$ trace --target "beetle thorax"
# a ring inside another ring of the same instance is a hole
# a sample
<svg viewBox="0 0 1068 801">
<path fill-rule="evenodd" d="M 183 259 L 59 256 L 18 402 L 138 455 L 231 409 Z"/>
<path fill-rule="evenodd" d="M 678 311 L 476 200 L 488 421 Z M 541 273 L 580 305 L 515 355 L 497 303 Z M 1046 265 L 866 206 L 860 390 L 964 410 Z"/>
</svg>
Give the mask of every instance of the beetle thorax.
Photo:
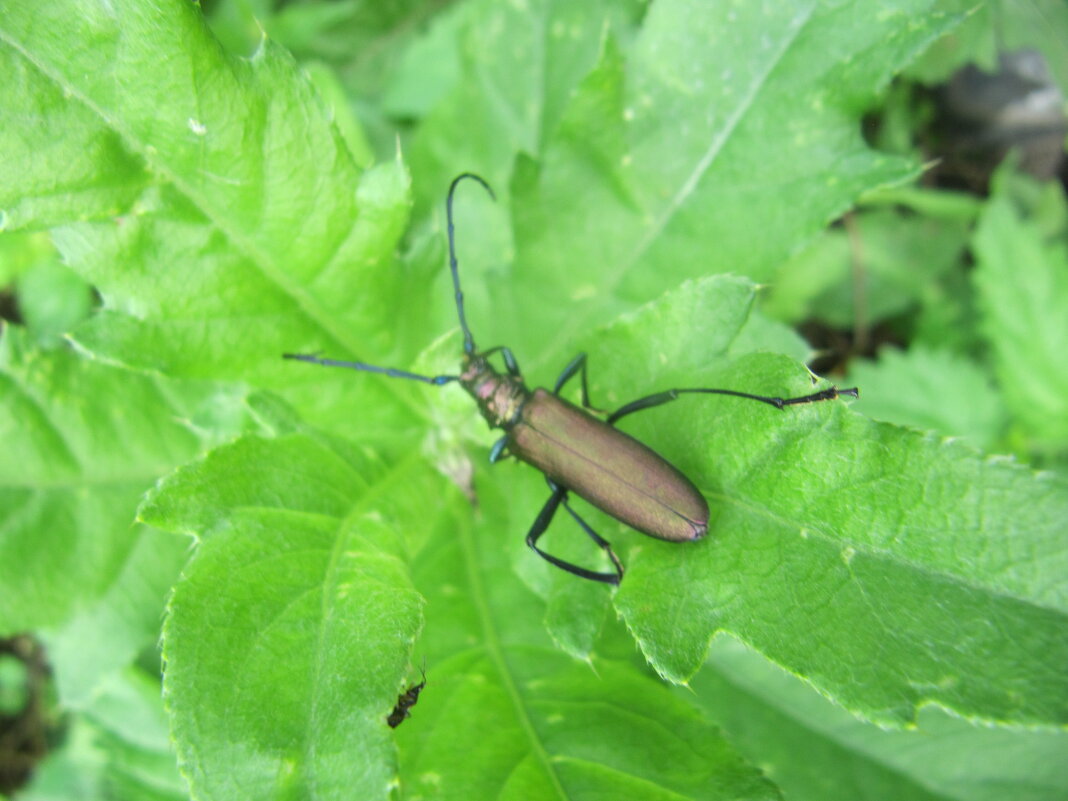
<svg viewBox="0 0 1068 801">
<path fill-rule="evenodd" d="M 482 414 L 491 427 L 509 429 L 518 421 L 521 409 L 531 394 L 520 377 L 499 374 L 483 355 L 466 356 L 459 382 L 476 402 Z"/>
</svg>

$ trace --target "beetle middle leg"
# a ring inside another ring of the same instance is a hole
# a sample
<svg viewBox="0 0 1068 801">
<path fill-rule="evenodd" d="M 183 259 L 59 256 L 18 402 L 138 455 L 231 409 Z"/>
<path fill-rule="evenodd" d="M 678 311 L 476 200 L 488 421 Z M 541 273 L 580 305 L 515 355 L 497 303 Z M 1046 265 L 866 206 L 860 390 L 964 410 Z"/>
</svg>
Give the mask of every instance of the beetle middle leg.
<svg viewBox="0 0 1068 801">
<path fill-rule="evenodd" d="M 613 551 L 609 542 L 595 532 L 570 506 L 567 501 L 568 490 L 547 479 L 552 494 L 539 513 L 526 537 L 526 544 L 545 560 L 558 567 L 575 575 L 588 579 L 615 585 L 619 584 L 623 575 L 623 566 Z M 599 547 L 609 556 L 615 569 L 613 573 L 593 571 L 563 560 L 548 553 L 538 547 L 537 541 L 547 529 L 554 517 L 561 503 L 573 518 Z"/>
<path fill-rule="evenodd" d="M 604 413 L 604 410 L 594 407 L 589 400 L 587 373 L 587 354 L 583 352 L 578 354 L 563 370 L 555 383 L 552 393 L 558 396 L 564 385 L 577 373 L 581 373 L 581 401 L 584 408 L 593 412 Z"/>
</svg>

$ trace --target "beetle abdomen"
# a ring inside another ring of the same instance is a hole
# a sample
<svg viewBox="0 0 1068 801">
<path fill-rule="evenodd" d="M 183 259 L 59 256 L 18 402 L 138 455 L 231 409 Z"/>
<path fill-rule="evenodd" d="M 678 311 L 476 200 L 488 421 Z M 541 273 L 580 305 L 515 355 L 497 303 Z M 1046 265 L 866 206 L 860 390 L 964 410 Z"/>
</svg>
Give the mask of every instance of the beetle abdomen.
<svg viewBox="0 0 1068 801">
<path fill-rule="evenodd" d="M 707 502 L 691 481 L 663 458 L 646 446 L 574 405 L 542 389 L 536 389 L 524 406 L 519 420 L 509 432 L 509 449 L 516 457 L 542 471 L 551 479 L 627 525 L 656 538 L 672 541 L 696 540 L 707 534 L 709 514 Z"/>
</svg>

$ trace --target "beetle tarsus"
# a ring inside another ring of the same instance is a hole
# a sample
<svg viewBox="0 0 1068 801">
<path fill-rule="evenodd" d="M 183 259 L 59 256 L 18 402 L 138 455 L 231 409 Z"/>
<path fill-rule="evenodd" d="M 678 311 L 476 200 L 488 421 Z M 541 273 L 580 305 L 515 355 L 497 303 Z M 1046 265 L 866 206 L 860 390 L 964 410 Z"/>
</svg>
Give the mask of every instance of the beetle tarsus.
<svg viewBox="0 0 1068 801">
<path fill-rule="evenodd" d="M 802 404 L 834 400 L 842 396 L 859 397 L 859 391 L 857 387 L 842 389 L 833 386 L 810 395 L 786 399 L 775 399 L 781 401 L 780 409 L 788 405 L 798 405 Z"/>
</svg>

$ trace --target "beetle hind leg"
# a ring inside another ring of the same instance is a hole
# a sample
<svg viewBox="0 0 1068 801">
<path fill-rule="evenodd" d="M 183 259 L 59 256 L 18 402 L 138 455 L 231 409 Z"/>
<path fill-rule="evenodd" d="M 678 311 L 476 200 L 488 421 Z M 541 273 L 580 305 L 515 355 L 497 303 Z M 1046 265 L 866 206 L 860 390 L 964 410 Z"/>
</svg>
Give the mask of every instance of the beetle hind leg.
<svg viewBox="0 0 1068 801">
<path fill-rule="evenodd" d="M 567 489 L 556 485 L 550 481 L 551 495 L 539 513 L 526 537 L 526 544 L 546 561 L 574 575 L 591 580 L 618 586 L 623 576 L 623 566 L 612 550 L 610 543 L 595 532 L 567 503 Z M 538 547 L 537 541 L 547 529 L 555 515 L 561 503 L 569 513 L 597 545 L 607 553 L 613 564 L 615 572 L 600 572 L 587 569 L 561 559 L 550 554 Z"/>
<path fill-rule="evenodd" d="M 614 583 L 618 583 L 621 579 L 624 571 L 622 564 L 612 549 L 611 544 L 597 533 L 584 519 L 575 512 L 567 501 L 566 492 L 563 501 L 565 508 L 572 517 L 595 543 L 607 554 L 613 564 L 617 575 Z"/>
</svg>

